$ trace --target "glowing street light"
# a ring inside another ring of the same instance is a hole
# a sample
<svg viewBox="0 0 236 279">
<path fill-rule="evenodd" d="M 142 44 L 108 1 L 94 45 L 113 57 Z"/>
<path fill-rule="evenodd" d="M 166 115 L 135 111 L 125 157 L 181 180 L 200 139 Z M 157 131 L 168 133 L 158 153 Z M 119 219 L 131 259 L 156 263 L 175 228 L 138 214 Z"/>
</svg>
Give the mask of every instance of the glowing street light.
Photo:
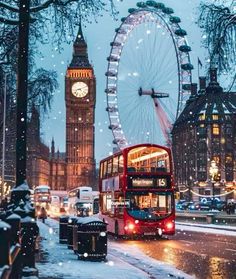
<svg viewBox="0 0 236 279">
<path fill-rule="evenodd" d="M 212 204 L 212 208 L 214 208 L 215 202 L 215 183 L 218 178 L 218 175 L 219 169 L 215 161 L 213 160 L 212 159 L 211 164 L 209 170 L 210 178 L 211 176 L 212 188 L 212 197 L 213 195 Z"/>
</svg>

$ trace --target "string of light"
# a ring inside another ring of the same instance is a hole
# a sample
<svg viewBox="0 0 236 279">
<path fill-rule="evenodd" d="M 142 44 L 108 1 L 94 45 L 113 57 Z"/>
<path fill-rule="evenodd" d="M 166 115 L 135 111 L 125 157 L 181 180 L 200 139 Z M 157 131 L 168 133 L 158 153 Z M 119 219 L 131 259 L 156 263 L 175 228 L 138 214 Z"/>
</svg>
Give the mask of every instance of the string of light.
<svg viewBox="0 0 236 279">
<path fill-rule="evenodd" d="M 233 190 L 229 192 L 225 192 L 221 194 L 214 195 L 214 197 L 218 197 L 225 196 L 234 192 L 236 190 Z M 213 195 L 205 195 L 199 194 L 191 190 L 191 194 L 192 193 L 197 196 L 204 197 L 213 197 Z"/>
</svg>

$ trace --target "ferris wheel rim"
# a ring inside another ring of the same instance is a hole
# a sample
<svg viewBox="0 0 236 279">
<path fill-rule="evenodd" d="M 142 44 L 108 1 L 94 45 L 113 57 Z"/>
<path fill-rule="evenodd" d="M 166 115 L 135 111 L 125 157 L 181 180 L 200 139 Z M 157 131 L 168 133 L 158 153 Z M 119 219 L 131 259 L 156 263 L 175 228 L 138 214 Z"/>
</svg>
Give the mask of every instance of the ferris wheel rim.
<svg viewBox="0 0 236 279">
<path fill-rule="evenodd" d="M 164 13 L 147 7 L 145 8 L 137 9 L 129 14 L 116 30 L 116 33 L 113 40 L 111 44 L 111 49 L 108 62 L 107 73 L 106 71 L 107 79 L 106 88 L 105 92 L 107 93 L 107 110 L 109 117 L 110 124 L 109 127 L 112 131 L 114 138 L 113 143 L 118 145 L 121 149 L 129 144 L 122 129 L 121 122 L 120 124 L 119 109 L 117 103 L 118 81 L 117 77 L 119 70 L 120 59 L 124 45 L 129 36 L 129 33 L 133 31 L 136 26 L 145 22 L 145 17 L 149 14 L 154 14 L 161 24 L 162 28 L 165 27 L 171 37 L 175 52 L 177 62 L 178 86 L 178 99 L 177 104 L 176 119 L 181 111 L 180 106 L 180 102 L 184 103 L 183 98 L 183 84 L 191 84 L 192 78 L 191 74 L 191 70 L 185 70 L 181 67 L 182 55 L 185 55 L 185 60 L 191 65 L 190 61 L 190 57 L 189 53 L 183 53 L 177 48 L 181 45 L 188 46 L 187 39 L 183 35 L 181 39 L 174 35 L 174 30 L 173 26 L 170 21 L 170 15 L 162 14 Z M 139 16 L 139 14 L 143 14 L 144 21 L 136 21 L 136 25 L 132 19 Z M 174 24 L 176 29 L 182 30 L 177 22 Z M 185 79 L 183 78 L 184 72 L 188 72 L 188 78 Z M 190 95 L 190 88 L 185 90 L 186 95 Z M 127 34 L 126 32 L 124 26 L 127 25 L 129 26 Z M 131 18 L 131 23 L 130 25 L 129 22 Z M 169 22 L 166 20 L 169 19 Z"/>
</svg>

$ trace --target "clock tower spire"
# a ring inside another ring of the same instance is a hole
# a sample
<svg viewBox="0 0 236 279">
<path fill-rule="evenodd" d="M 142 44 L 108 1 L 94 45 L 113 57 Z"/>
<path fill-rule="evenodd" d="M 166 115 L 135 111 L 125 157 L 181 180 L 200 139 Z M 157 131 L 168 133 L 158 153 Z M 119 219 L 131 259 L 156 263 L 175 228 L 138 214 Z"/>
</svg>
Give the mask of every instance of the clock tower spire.
<svg viewBox="0 0 236 279">
<path fill-rule="evenodd" d="M 67 190 L 69 190 L 81 186 L 90 186 L 95 187 L 95 168 L 94 145 L 94 123 L 96 95 L 96 80 L 93 68 L 89 62 L 86 42 L 83 34 L 81 24 L 80 24 L 77 36 L 73 44 L 73 54 L 71 62 L 67 69 L 65 79 L 65 92 L 66 114 L 66 151 L 67 173 Z"/>
</svg>

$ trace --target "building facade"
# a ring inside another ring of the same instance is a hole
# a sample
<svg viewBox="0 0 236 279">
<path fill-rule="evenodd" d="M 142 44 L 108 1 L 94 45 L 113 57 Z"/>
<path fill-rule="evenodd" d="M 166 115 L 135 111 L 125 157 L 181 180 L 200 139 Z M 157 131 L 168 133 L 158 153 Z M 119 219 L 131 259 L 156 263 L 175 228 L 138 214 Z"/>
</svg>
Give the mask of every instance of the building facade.
<svg viewBox="0 0 236 279">
<path fill-rule="evenodd" d="M 222 88 L 217 81 L 217 73 L 216 69 L 210 69 L 210 83 L 206 86 L 206 77 L 200 77 L 200 87 L 197 91 L 197 84 L 192 84 L 192 93 L 183 111 L 175 123 L 172 130 L 173 150 L 175 173 L 175 179 L 176 185 L 182 194 L 181 198 L 198 201 L 205 197 L 206 198 L 217 197 L 222 200 L 226 200 L 231 198 L 235 198 L 234 194 L 236 187 L 236 92 L 223 92 Z M 214 169 L 214 175 L 211 174 Z"/>
<path fill-rule="evenodd" d="M 40 115 L 36 108 L 33 107 L 29 120 L 27 134 L 27 181 L 30 188 L 40 185 L 49 185 L 52 190 L 69 190 L 84 185 L 96 188 L 95 181 L 96 174 L 95 171 L 95 157 L 94 153 L 95 137 L 95 127 L 94 129 L 95 119 L 96 87 L 96 80 L 93 68 L 89 62 L 86 43 L 80 26 L 76 39 L 73 45 L 73 53 L 72 60 L 66 71 L 65 80 L 66 129 L 66 153 L 55 152 L 55 143 L 53 138 L 50 150 L 42 141 L 40 134 Z M 6 159 L 6 177 L 11 177 L 11 186 L 14 186 L 15 176 L 15 132 L 16 134 L 15 117 L 7 116 L 10 127 L 13 127 L 11 133 L 7 132 L 6 137 L 7 144 L 6 151 L 7 154 Z M 0 107 L 2 103 L 0 98 Z"/>
<path fill-rule="evenodd" d="M 33 188 L 39 185 L 49 185 L 50 164 L 49 163 L 49 148 L 42 141 L 40 135 L 40 115 L 37 109 L 33 106 L 30 119 L 28 123 L 28 128 L 27 135 L 28 133 L 27 142 L 27 181 L 30 187 Z"/>
<path fill-rule="evenodd" d="M 94 145 L 94 125 L 96 94 L 96 81 L 93 68 L 89 62 L 87 51 L 87 45 L 84 39 L 81 27 L 80 25 L 79 31 L 73 46 L 73 55 L 72 60 L 67 70 L 65 80 L 65 93 L 66 115 L 66 153 L 67 177 L 67 190 L 84 185 L 89 185 L 93 186 L 95 182 L 95 168 Z"/>
</svg>

